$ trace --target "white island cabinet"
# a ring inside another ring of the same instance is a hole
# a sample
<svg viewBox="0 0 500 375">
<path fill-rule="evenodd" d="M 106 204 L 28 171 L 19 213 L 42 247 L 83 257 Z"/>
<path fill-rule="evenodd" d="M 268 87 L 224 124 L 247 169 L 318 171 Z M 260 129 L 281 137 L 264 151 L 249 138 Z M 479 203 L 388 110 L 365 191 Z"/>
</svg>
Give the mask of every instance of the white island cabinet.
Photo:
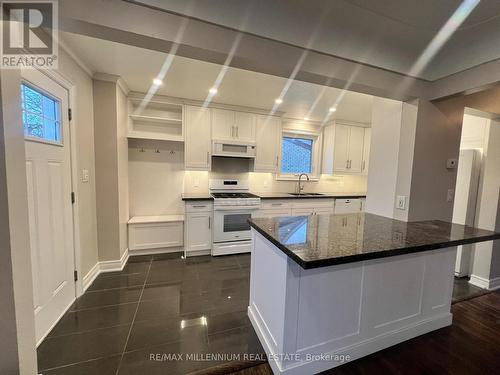
<svg viewBox="0 0 500 375">
<path fill-rule="evenodd" d="M 406 223 L 374 215 L 360 213 L 341 215 L 316 215 L 304 217 L 251 218 L 253 245 L 251 262 L 249 318 L 266 352 L 274 374 L 308 375 L 318 373 L 448 325 L 452 324 L 451 304 L 456 244 L 462 241 L 477 242 L 500 238 L 499 234 L 468 227 L 437 221 Z"/>
</svg>

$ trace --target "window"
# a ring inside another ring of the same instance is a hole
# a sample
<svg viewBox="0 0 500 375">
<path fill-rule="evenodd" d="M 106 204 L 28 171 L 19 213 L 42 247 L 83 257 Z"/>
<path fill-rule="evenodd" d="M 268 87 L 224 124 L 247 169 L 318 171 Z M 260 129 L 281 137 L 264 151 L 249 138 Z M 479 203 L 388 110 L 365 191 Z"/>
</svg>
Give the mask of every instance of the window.
<svg viewBox="0 0 500 375">
<path fill-rule="evenodd" d="M 318 163 L 319 159 L 319 155 L 318 140 L 319 134 L 292 130 L 283 131 L 281 147 L 281 160 L 280 173 L 276 178 L 286 180 L 296 180 L 298 175 L 303 173 L 308 174 L 310 178 L 317 180 L 319 167 Z"/>
<path fill-rule="evenodd" d="M 286 174 L 295 174 L 306 173 L 308 174 L 312 172 L 313 139 L 301 138 L 283 137 L 282 148 L 282 158 L 281 173 Z"/>
<path fill-rule="evenodd" d="M 49 96 L 29 85 L 23 83 L 21 86 L 22 112 L 22 118 L 25 137 L 33 139 L 37 139 L 45 141 L 61 143 L 60 114 L 60 105 L 59 101 Z"/>
</svg>

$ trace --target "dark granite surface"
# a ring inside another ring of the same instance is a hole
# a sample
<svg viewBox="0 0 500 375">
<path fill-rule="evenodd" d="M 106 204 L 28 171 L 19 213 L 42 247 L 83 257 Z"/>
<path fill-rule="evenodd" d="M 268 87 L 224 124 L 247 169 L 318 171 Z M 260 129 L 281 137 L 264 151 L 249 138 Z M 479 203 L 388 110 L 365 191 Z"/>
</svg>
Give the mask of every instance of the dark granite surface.
<svg viewBox="0 0 500 375">
<path fill-rule="evenodd" d="M 306 195 L 296 196 L 286 192 L 254 192 L 253 194 L 257 195 L 262 199 L 306 199 L 337 198 L 348 199 L 365 198 L 367 194 L 359 193 L 319 193 L 322 195 Z"/>
<path fill-rule="evenodd" d="M 500 239 L 500 233 L 493 232 L 440 221 L 404 222 L 366 213 L 355 214 L 319 215 L 292 217 L 258 218 L 249 219 L 250 225 L 305 269 L 315 268 L 418 252 L 496 239 Z"/>
<path fill-rule="evenodd" d="M 213 200 L 213 197 L 208 193 L 204 194 L 182 194 L 182 200 L 185 201 L 196 201 L 209 200 Z"/>
</svg>

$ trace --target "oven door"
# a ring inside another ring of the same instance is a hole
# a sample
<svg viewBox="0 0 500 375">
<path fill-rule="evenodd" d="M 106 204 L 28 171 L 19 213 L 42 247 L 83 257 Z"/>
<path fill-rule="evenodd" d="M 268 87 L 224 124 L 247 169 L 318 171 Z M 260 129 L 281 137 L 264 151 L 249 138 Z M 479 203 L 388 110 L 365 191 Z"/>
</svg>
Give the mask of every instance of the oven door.
<svg viewBox="0 0 500 375">
<path fill-rule="evenodd" d="M 251 239 L 251 228 L 247 220 L 251 217 L 253 210 L 245 209 L 231 209 L 225 208 L 220 210 L 214 209 L 214 243 L 247 240 Z"/>
</svg>

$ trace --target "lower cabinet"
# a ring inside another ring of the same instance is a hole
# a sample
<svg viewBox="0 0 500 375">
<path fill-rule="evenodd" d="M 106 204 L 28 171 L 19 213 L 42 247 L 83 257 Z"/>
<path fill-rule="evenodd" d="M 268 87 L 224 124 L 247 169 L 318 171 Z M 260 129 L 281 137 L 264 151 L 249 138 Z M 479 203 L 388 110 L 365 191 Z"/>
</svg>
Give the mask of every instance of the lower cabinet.
<svg viewBox="0 0 500 375">
<path fill-rule="evenodd" d="M 202 203 L 186 203 L 185 228 L 185 255 L 188 256 L 200 255 L 204 253 L 208 253 L 212 248 L 212 229 L 213 219 L 212 202 L 206 202 Z"/>
</svg>

